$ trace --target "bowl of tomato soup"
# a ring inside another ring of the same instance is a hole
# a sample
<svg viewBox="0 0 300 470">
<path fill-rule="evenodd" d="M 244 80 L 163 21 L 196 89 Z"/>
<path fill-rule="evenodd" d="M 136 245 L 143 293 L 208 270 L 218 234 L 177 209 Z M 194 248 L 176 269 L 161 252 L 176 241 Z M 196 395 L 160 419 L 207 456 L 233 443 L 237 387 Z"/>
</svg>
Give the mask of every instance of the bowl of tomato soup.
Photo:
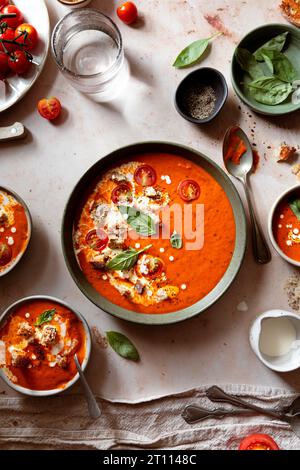
<svg viewBox="0 0 300 470">
<path fill-rule="evenodd" d="M 270 212 L 268 227 L 269 236 L 273 246 L 279 255 L 284 259 L 295 266 L 300 267 L 300 185 L 296 185 L 283 192 L 275 202 Z"/>
<path fill-rule="evenodd" d="M 224 294 L 234 280 L 243 260 L 246 242 L 246 225 L 243 207 L 235 187 L 220 167 L 201 153 L 180 145 L 161 142 L 147 142 L 118 149 L 100 160 L 83 176 L 73 191 L 67 204 L 63 219 L 62 232 L 62 242 L 65 259 L 71 275 L 84 294 L 101 309 L 117 317 L 138 323 L 151 324 L 166 324 L 181 321 L 196 315 L 209 307 Z"/>
<path fill-rule="evenodd" d="M 0 277 L 1 277 L 7 274 L 16 266 L 23 256 L 27 249 L 31 238 L 32 223 L 29 209 L 25 203 L 15 192 L 8 188 L 0 186 Z"/>
<path fill-rule="evenodd" d="M 7 384 L 17 391 L 30 396 L 47 396 L 57 394 L 71 387 L 79 379 L 74 359 L 76 353 L 83 370 L 85 369 L 89 360 L 91 349 L 91 340 L 90 331 L 87 323 L 81 314 L 62 301 L 53 297 L 45 296 L 32 296 L 21 299 L 10 306 L 2 315 L 0 319 L 0 375 Z"/>
</svg>

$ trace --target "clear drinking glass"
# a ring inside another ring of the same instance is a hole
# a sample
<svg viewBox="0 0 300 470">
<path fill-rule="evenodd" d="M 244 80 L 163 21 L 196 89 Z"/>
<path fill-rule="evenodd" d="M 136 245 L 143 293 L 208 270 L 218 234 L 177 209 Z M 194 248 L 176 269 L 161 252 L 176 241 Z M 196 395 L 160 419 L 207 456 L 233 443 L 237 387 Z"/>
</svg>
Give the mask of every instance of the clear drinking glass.
<svg viewBox="0 0 300 470">
<path fill-rule="evenodd" d="M 124 83 L 124 55 L 122 39 L 119 29 L 111 19 L 96 9 L 86 9 L 75 10 L 68 14 L 59 21 L 54 29 L 51 40 L 52 52 L 59 69 L 70 81 L 75 88 L 88 95 L 96 101 L 106 101 L 113 98 Z"/>
</svg>

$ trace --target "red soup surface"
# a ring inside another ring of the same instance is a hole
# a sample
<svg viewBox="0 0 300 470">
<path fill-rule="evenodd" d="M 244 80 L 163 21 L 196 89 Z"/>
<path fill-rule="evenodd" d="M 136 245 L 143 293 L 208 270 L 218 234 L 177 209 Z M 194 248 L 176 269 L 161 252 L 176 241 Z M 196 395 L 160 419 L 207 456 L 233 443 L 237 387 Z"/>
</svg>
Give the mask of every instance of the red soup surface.
<svg viewBox="0 0 300 470">
<path fill-rule="evenodd" d="M 296 191 L 283 199 L 279 204 L 274 214 L 273 221 L 273 235 L 279 247 L 286 256 L 297 261 L 300 261 L 300 191 Z"/>
<path fill-rule="evenodd" d="M 235 245 L 235 221 L 231 205 L 222 187 L 210 174 L 191 161 L 176 155 L 168 154 L 146 153 L 120 162 L 98 178 L 95 186 L 91 188 L 80 209 L 74 228 L 74 249 L 83 272 L 91 285 L 103 296 L 118 306 L 141 313 L 168 313 L 190 306 L 204 297 L 217 285 L 226 271 L 231 260 Z M 128 264 L 116 263 L 117 257 L 125 254 Z M 141 225 L 142 229 L 136 227 L 138 221 Z M 180 212 L 185 215 L 180 218 Z M 191 236 L 191 226 L 194 232 Z M 155 236 L 148 235 L 155 232 Z M 165 217 L 170 212 L 170 217 Z"/>
<path fill-rule="evenodd" d="M 4 370 L 10 380 L 16 384 L 32 390 L 50 390 L 58 388 L 64 388 L 77 372 L 73 354 L 77 353 L 80 363 L 84 360 L 86 349 L 86 337 L 83 324 L 71 310 L 57 303 L 47 300 L 33 300 L 25 303 L 14 310 L 0 330 L 0 365 Z"/>
</svg>

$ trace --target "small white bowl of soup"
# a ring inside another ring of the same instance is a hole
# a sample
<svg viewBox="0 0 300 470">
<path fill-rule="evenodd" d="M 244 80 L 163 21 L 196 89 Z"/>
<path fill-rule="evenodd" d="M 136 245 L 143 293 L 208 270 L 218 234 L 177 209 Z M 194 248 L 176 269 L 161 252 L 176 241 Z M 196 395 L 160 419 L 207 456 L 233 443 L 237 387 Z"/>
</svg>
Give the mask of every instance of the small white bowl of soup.
<svg viewBox="0 0 300 470">
<path fill-rule="evenodd" d="M 0 186 L 0 277 L 1 277 L 7 274 L 16 266 L 23 256 L 27 249 L 31 238 L 32 224 L 30 213 L 28 208 L 25 203 L 15 192 L 8 188 Z"/>
<path fill-rule="evenodd" d="M 273 246 L 279 255 L 285 260 L 295 266 L 300 267 L 300 184 L 292 187 L 282 193 L 275 202 L 271 209 L 268 224 L 268 230 L 270 239 Z"/>
<path fill-rule="evenodd" d="M 91 348 L 91 337 L 89 328 L 87 323 L 81 314 L 62 301 L 53 297 L 45 296 L 31 296 L 19 300 L 6 309 L 0 319 L 0 375 L 5 382 L 16 391 L 32 396 L 48 396 L 60 393 L 71 387 L 79 379 L 73 355 L 77 355 L 83 371 L 86 367 L 90 358 Z"/>
</svg>

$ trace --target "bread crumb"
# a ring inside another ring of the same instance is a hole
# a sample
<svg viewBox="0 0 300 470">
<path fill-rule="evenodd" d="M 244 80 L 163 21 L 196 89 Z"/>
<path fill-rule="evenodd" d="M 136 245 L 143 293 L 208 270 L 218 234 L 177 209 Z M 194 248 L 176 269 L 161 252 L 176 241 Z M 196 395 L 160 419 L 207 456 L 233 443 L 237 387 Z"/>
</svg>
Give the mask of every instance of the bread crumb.
<svg viewBox="0 0 300 470">
<path fill-rule="evenodd" d="M 105 349 L 108 347 L 108 343 L 106 337 L 102 335 L 96 326 L 93 326 L 91 329 L 96 343 L 103 349 Z"/>
<path fill-rule="evenodd" d="M 288 299 L 288 304 L 293 310 L 298 311 L 300 310 L 300 275 L 296 274 L 294 275 L 289 277 L 286 282 L 284 287 L 284 291 L 286 292 Z"/>
<path fill-rule="evenodd" d="M 280 145 L 279 151 L 277 157 L 277 162 L 281 162 L 289 160 L 292 156 L 294 156 L 297 151 L 297 150 L 295 147 L 287 145 L 288 144 L 284 143 Z"/>
</svg>

